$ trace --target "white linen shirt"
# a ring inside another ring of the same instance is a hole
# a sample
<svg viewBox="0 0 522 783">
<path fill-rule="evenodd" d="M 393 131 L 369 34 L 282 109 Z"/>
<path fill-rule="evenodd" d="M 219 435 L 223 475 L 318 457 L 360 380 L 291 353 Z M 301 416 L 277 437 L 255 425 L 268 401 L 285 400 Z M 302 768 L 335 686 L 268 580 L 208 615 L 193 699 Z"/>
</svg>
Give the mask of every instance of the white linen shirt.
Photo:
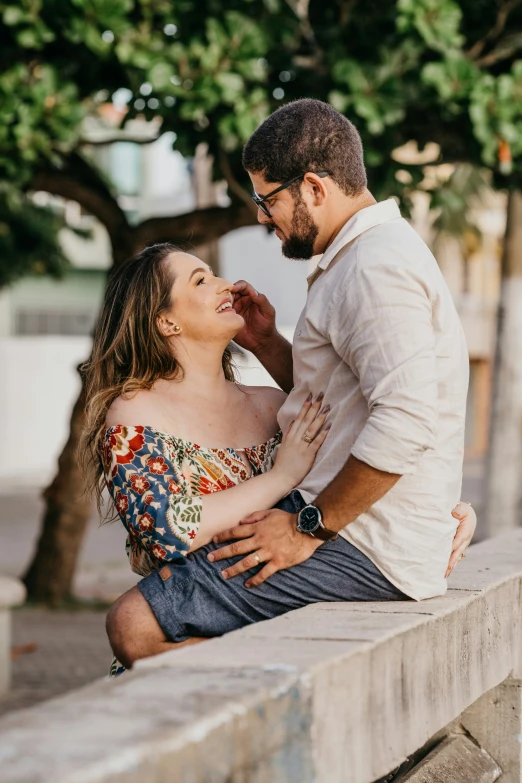
<svg viewBox="0 0 522 783">
<path fill-rule="evenodd" d="M 394 585 L 416 601 L 446 592 L 445 574 L 457 523 L 450 513 L 460 498 L 469 364 L 466 340 L 452 299 L 433 254 L 401 215 L 393 199 L 361 209 L 345 225 L 318 264 L 323 271 L 312 284 L 293 339 L 294 386 L 279 414 L 279 423 L 284 432 L 296 416 L 308 394 L 325 393 L 324 404 L 330 403 L 332 429 L 318 454 L 313 468 L 298 488 L 307 502 L 312 502 L 344 466 L 350 454 L 379 470 L 402 475 L 396 485 L 369 509 L 339 533 L 364 553 Z"/>
</svg>

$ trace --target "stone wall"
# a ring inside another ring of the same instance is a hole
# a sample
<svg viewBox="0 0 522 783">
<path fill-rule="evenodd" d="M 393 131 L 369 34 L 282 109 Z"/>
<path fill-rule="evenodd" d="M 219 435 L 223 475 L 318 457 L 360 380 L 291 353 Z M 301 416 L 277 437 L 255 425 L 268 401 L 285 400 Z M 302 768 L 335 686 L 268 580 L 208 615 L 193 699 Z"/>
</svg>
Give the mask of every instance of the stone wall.
<svg viewBox="0 0 522 783">
<path fill-rule="evenodd" d="M 371 783 L 388 773 L 464 712 L 470 734 L 474 731 L 468 707 L 509 677 L 520 677 L 522 641 L 521 591 L 522 575 L 522 534 L 521 530 L 475 546 L 450 579 L 448 595 L 419 603 L 409 602 L 313 605 L 208 642 L 145 660 L 116 681 L 102 681 L 45 705 L 10 715 L 0 721 L 0 781 L 4 783 L 268 783 Z M 487 752 L 502 769 L 501 757 L 510 758 L 511 770 L 502 783 L 520 783 L 520 767 L 512 753 L 500 748 L 501 730 Z"/>
</svg>

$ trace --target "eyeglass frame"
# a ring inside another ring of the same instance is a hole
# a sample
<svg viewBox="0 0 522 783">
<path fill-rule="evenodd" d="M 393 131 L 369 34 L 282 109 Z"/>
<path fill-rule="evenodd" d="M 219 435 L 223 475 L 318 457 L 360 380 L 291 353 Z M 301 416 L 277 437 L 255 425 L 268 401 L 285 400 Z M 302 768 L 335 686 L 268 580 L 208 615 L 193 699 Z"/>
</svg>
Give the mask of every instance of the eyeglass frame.
<svg viewBox="0 0 522 783">
<path fill-rule="evenodd" d="M 256 205 L 267 217 L 271 218 L 272 216 L 268 208 L 264 203 L 264 202 L 283 190 L 289 187 L 293 183 L 299 179 L 303 178 L 308 173 L 316 173 L 314 172 L 305 172 L 302 174 L 298 175 L 283 183 L 264 197 L 258 195 L 254 189 L 253 189 L 251 198 Z M 329 172 L 323 171 L 315 174 L 321 178 L 330 176 Z"/>
</svg>

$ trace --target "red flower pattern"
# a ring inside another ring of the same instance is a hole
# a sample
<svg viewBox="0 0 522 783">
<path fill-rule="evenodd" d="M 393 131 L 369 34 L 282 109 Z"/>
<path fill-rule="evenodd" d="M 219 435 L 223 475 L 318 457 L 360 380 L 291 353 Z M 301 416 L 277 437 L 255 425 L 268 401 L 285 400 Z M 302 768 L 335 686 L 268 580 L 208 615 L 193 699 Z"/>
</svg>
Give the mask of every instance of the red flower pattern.
<svg viewBox="0 0 522 783">
<path fill-rule="evenodd" d="M 128 497 L 119 491 L 116 496 L 116 506 L 120 514 L 125 514 L 129 507 L 129 502 Z"/>
<path fill-rule="evenodd" d="M 155 474 L 161 475 L 167 472 L 169 468 L 165 461 L 163 457 L 152 457 L 147 460 L 147 463 L 151 472 Z"/>
<path fill-rule="evenodd" d="M 162 560 L 166 557 L 167 553 L 167 551 L 162 547 L 159 544 L 155 543 L 152 547 L 151 551 L 154 557 L 158 558 L 158 559 Z"/>
<path fill-rule="evenodd" d="M 169 491 L 173 494 L 177 494 L 181 492 L 181 486 L 179 482 L 174 479 L 170 479 L 169 482 Z"/>
<path fill-rule="evenodd" d="M 145 442 L 144 431 L 144 427 L 140 426 L 130 428 L 119 425 L 108 429 L 109 434 L 107 447 L 115 458 L 117 464 L 129 464 L 133 462 L 135 457 L 135 453 L 142 449 Z"/>
<path fill-rule="evenodd" d="M 138 520 L 138 525 L 141 531 L 147 531 L 154 527 L 154 518 L 148 513 L 146 512 L 140 516 Z"/>
<path fill-rule="evenodd" d="M 200 494 L 210 494 L 215 492 L 220 491 L 219 485 L 214 481 L 205 476 L 198 476 L 196 484 L 197 490 Z"/>
<path fill-rule="evenodd" d="M 141 476 L 135 473 L 130 476 L 130 480 L 133 490 L 138 494 L 142 495 L 149 489 L 151 485 L 145 476 Z"/>
<path fill-rule="evenodd" d="M 237 484 L 232 481 L 231 481 L 229 477 L 225 474 L 219 479 L 218 484 L 220 489 L 222 490 L 234 487 Z"/>
</svg>

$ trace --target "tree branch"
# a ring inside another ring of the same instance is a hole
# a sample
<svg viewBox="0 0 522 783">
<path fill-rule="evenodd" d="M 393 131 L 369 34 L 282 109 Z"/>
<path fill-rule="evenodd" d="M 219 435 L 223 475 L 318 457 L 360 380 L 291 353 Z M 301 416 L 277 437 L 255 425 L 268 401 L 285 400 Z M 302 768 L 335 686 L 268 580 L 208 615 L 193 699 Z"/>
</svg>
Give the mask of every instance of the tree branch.
<svg viewBox="0 0 522 783">
<path fill-rule="evenodd" d="M 45 191 L 69 200 L 78 202 L 86 212 L 95 216 L 106 228 L 112 240 L 128 230 L 129 225 L 125 214 L 105 183 L 95 170 L 84 160 L 74 155 L 69 157 L 63 169 L 53 168 L 42 170 L 36 174 L 28 185 L 27 190 L 34 191 Z"/>
<path fill-rule="evenodd" d="M 489 30 L 483 38 L 476 42 L 466 54 L 470 59 L 475 60 L 479 57 L 488 43 L 498 38 L 504 30 L 508 17 L 513 10 L 522 3 L 522 0 L 504 0 L 500 4 L 494 26 Z"/>
<path fill-rule="evenodd" d="M 339 25 L 342 30 L 348 23 L 350 19 L 353 10 L 358 1 L 359 0 L 341 0 L 340 6 L 339 21 Z"/>
<path fill-rule="evenodd" d="M 145 145 L 152 144 L 160 138 L 160 135 L 149 138 L 129 136 L 123 132 L 106 139 L 101 138 L 99 139 L 95 139 L 83 138 L 79 140 L 79 147 L 90 147 L 107 146 L 119 142 L 127 142 L 138 145 Z"/>
<path fill-rule="evenodd" d="M 286 0 L 287 4 L 293 12 L 299 21 L 300 34 L 306 41 L 308 45 L 314 52 L 313 59 L 319 64 L 324 60 L 324 54 L 316 39 L 315 33 L 309 18 L 309 10 L 310 0 Z"/>
<path fill-rule="evenodd" d="M 177 216 L 149 218 L 133 228 L 128 222 L 124 212 L 97 171 L 78 155 L 71 155 L 62 169 L 52 168 L 38 172 L 26 189 L 32 191 L 41 190 L 79 203 L 86 212 L 95 216 L 107 229 L 111 241 L 114 263 L 119 263 L 148 245 L 159 242 L 170 241 L 181 245 L 190 244 L 197 246 L 216 239 L 237 228 L 256 224 L 256 210 L 251 208 L 245 201 L 241 203 L 235 201 L 227 207 L 214 206 Z"/>
<path fill-rule="evenodd" d="M 522 33 L 510 35 L 500 40 L 495 48 L 482 57 L 477 59 L 475 63 L 478 67 L 483 68 L 489 67 L 504 60 L 509 59 L 519 51 L 522 47 Z"/>
<path fill-rule="evenodd" d="M 235 177 L 232 171 L 228 157 L 224 149 L 220 147 L 219 154 L 219 160 L 220 168 L 224 176 L 230 191 L 236 195 L 249 209 L 255 218 L 257 217 L 257 208 L 250 195 L 240 184 Z"/>
<path fill-rule="evenodd" d="M 286 0 L 287 4 L 293 12 L 301 22 L 309 23 L 308 15 L 309 11 L 309 6 L 310 0 Z"/>
<path fill-rule="evenodd" d="M 246 204 L 234 202 L 227 207 L 214 206 L 181 215 L 170 217 L 149 218 L 132 229 L 132 238 L 133 252 L 137 252 L 144 247 L 153 243 L 169 241 L 182 246 L 188 244 L 196 246 L 218 239 L 225 234 L 238 228 L 257 224 L 256 218 Z"/>
</svg>

